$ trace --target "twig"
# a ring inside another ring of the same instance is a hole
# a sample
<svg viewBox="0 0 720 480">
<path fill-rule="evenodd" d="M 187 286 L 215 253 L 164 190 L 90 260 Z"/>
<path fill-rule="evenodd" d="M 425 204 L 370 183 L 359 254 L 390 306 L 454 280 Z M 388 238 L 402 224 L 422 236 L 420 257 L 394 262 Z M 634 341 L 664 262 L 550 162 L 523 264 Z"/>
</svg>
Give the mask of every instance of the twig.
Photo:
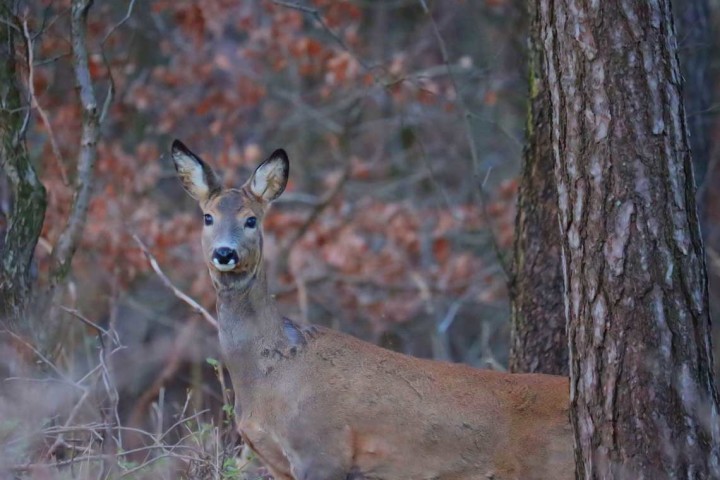
<svg viewBox="0 0 720 480">
<path fill-rule="evenodd" d="M 480 172 L 480 163 L 476 145 L 472 133 L 472 128 L 470 122 L 470 114 L 463 98 L 462 93 L 456 80 L 449 61 L 449 57 L 446 45 L 439 30 L 438 26 L 427 5 L 426 0 L 418 0 L 424 11 L 431 23 L 441 54 L 442 60 L 447 70 L 447 73 L 456 95 L 456 104 L 462 115 L 467 140 L 470 150 L 473 167 L 473 176 L 475 179 L 480 196 L 480 200 L 483 211 L 486 211 L 486 202 L 484 188 L 485 181 L 481 181 Z M 491 222 L 487 224 L 492 238 L 492 242 L 496 252 L 497 260 L 501 267 L 505 275 L 508 282 L 512 279 L 511 271 L 500 251 Z M 487 180 L 489 171 L 484 179 Z"/>
<path fill-rule="evenodd" d="M 110 336 L 110 332 L 102 327 L 93 322 L 82 315 L 78 310 L 69 308 L 64 306 L 59 306 L 59 308 L 69 314 L 83 323 L 93 328 L 99 332 L 105 335 Z"/>
<path fill-rule="evenodd" d="M 147 247 L 137 235 L 133 233 L 132 237 L 139 246 L 150 264 L 152 268 L 162 281 L 166 287 L 173 291 L 174 295 L 187 304 L 196 312 L 202 316 L 205 321 L 215 329 L 217 329 L 218 325 L 216 320 L 207 310 L 194 300 L 175 286 L 165 274 L 160 267 L 156 259 L 150 252 Z"/>
<path fill-rule="evenodd" d="M 110 373 L 107 367 L 107 359 L 120 349 L 116 349 L 108 353 L 101 335 L 105 334 L 119 345 L 119 338 L 116 332 L 104 329 L 93 322 L 86 318 L 76 310 L 70 309 L 61 305 L 60 308 L 86 324 L 91 326 L 97 330 L 100 345 L 99 360 L 99 365 L 94 368 L 79 381 L 77 383 L 78 388 L 84 388 L 83 394 L 77 403 L 71 411 L 64 425 L 64 429 L 68 429 L 88 397 L 95 389 L 96 380 L 93 384 L 87 387 L 81 387 L 80 384 L 86 379 L 92 376 L 94 372 L 100 371 L 102 375 L 98 376 L 102 379 L 108 397 L 116 409 L 118 396 L 117 391 L 112 383 Z M 57 448 L 68 446 L 61 431 L 48 451 L 49 456 L 53 455 Z M 103 446 L 105 447 L 110 439 L 106 438 Z M 107 431 L 112 430 L 105 421 Z"/>
<path fill-rule="evenodd" d="M 80 398 L 76 404 L 72 409 L 64 425 L 64 428 L 67 429 L 74 420 L 78 413 L 81 407 L 90 394 L 93 388 L 86 388 Z M 48 451 L 48 456 L 51 457 L 55 454 L 58 447 L 67 445 L 64 440 L 64 436 L 61 432 L 51 446 Z"/>
<path fill-rule="evenodd" d="M 285 7 L 298 10 L 302 12 L 307 14 L 314 15 L 318 14 L 317 9 L 298 4 L 298 3 L 279 0 L 273 0 L 273 3 Z"/>
<path fill-rule="evenodd" d="M 455 321 L 460 310 L 471 297 L 476 293 L 472 288 L 468 288 L 465 292 L 452 302 L 444 316 L 437 324 L 432 336 L 432 343 L 434 351 L 434 357 L 446 360 L 451 360 L 450 347 L 450 341 L 448 331 Z"/>
<path fill-rule="evenodd" d="M 334 200 L 342 190 L 352 174 L 352 163 L 348 154 L 343 147 L 338 156 L 345 162 L 345 167 L 340 177 L 337 182 L 320 200 L 315 206 L 305 221 L 295 233 L 285 244 L 278 256 L 280 265 L 285 265 L 291 250 L 295 244 L 302 238 L 312 225 L 323 212 Z M 359 110 L 355 110 L 360 99 L 356 99 L 349 107 L 348 117 L 340 135 L 340 145 L 345 147 L 347 136 L 351 129 L 353 122 L 357 121 Z"/>
<path fill-rule="evenodd" d="M 108 73 L 109 79 L 109 83 L 108 88 L 100 115 L 99 119 L 100 123 L 103 123 L 109 111 L 110 106 L 114 98 L 115 92 L 115 85 L 113 76 L 112 75 L 109 65 L 103 53 L 103 62 L 105 63 Z"/>
<path fill-rule="evenodd" d="M 67 57 L 71 55 L 73 53 L 69 52 L 64 52 L 66 53 L 59 54 L 52 57 L 41 60 L 39 60 L 33 64 L 35 67 L 42 66 L 48 64 L 53 63 L 65 57 Z"/>
<path fill-rule="evenodd" d="M 11 466 L 10 470 L 16 473 L 30 472 L 35 469 L 46 469 L 51 466 L 56 468 L 89 461 L 103 461 L 108 455 L 102 455 L 92 454 L 50 463 L 30 463 L 19 465 Z"/>
<path fill-rule="evenodd" d="M 452 214 L 454 218 L 459 219 L 455 213 L 451 203 L 450 198 L 446 190 L 436 176 L 428 159 L 427 151 L 424 143 L 421 137 L 416 135 L 414 129 L 405 123 L 405 118 L 402 114 L 400 120 L 401 129 L 409 129 L 417 142 L 420 152 L 420 157 L 426 169 L 431 182 L 440 193 L 445 204 L 446 209 Z"/>
<path fill-rule="evenodd" d="M 490 242 L 498 262 L 506 278 L 507 283 L 510 285 L 514 283 L 514 274 L 506 262 L 501 249 L 498 243 L 496 235 L 494 231 L 493 224 L 487 209 L 487 196 L 485 186 L 489 178 L 493 168 L 488 168 L 486 175 L 482 183 L 480 184 L 479 193 L 482 214 L 485 222 L 490 233 Z"/>
<path fill-rule="evenodd" d="M 101 342 L 101 349 L 99 353 L 99 361 L 102 368 L 101 379 L 108 399 L 110 403 L 110 408 L 105 408 L 100 404 L 98 407 L 99 413 L 103 421 L 105 427 L 104 432 L 104 438 L 102 442 L 102 453 L 113 454 L 113 447 L 122 451 L 121 432 L 117 430 L 117 439 L 113 435 L 113 427 L 120 424 L 118 408 L 119 396 L 118 392 L 108 365 L 112 354 L 108 355 L 103 342 Z M 113 469 L 113 463 L 108 459 L 103 462 L 101 472 L 99 478 L 108 478 Z M 113 330 L 111 330 L 116 337 L 117 333 Z M 111 419 L 111 414 L 115 417 Z M 98 337 L 102 338 L 99 333 Z"/>
<path fill-rule="evenodd" d="M 491 330 L 486 320 L 481 325 L 480 345 L 482 354 L 480 360 L 482 366 L 489 367 L 494 370 L 503 372 L 507 370 L 495 357 L 490 346 L 490 338 Z"/>
<path fill-rule="evenodd" d="M 110 413 L 107 409 L 101 409 L 101 413 L 106 421 L 111 412 L 114 416 L 114 422 L 116 426 L 121 427 L 121 422 L 118 407 L 119 399 L 119 395 L 113 375 L 114 370 L 112 365 L 114 351 L 108 354 L 106 350 L 103 346 L 99 356 L 100 364 L 103 369 L 102 378 L 112 409 Z M 118 290 L 118 278 L 116 272 L 112 286 L 112 293 L 109 307 L 110 313 L 108 324 L 109 331 L 113 337 L 117 339 L 117 343 L 120 344 L 120 339 L 116 329 L 118 308 L 117 306 Z M 116 449 L 123 450 L 122 433 L 118 428 L 115 443 Z M 109 426 L 106 429 L 106 437 L 112 438 L 112 432 Z M 109 445 L 109 441 L 102 444 L 105 450 L 105 444 Z M 109 425 L 109 420 L 104 423 Z"/>
<path fill-rule="evenodd" d="M 67 169 L 51 125 L 48 115 L 41 106 L 37 98 L 34 85 L 34 45 L 28 29 L 27 19 L 23 19 L 23 35 L 25 40 L 27 60 L 28 76 L 28 90 L 30 94 L 32 106 L 36 109 L 41 119 L 47 130 L 53 154 L 57 161 L 60 175 L 64 185 L 69 185 L 67 174 Z"/>
<path fill-rule="evenodd" d="M 273 0 L 273 3 L 280 6 L 297 10 L 313 17 L 341 48 L 351 55 L 360 65 L 365 70 L 371 72 L 373 69 L 354 53 L 340 36 L 335 33 L 326 23 L 321 13 L 318 9 L 293 2 L 281 0 Z"/>
<path fill-rule="evenodd" d="M 108 88 L 100 115 L 99 121 L 102 125 L 106 117 L 115 95 L 115 84 L 111 69 L 105 53 L 105 43 L 118 28 L 128 21 L 132 14 L 136 0 L 130 0 L 127 11 L 124 17 L 109 30 L 101 42 L 101 55 L 108 74 L 109 82 Z"/>
<path fill-rule="evenodd" d="M 278 257 L 285 258 L 289 253 L 295 244 L 302 238 L 312 225 L 323 212 L 335 199 L 349 179 L 351 174 L 352 166 L 349 161 L 340 178 L 332 188 L 315 206 L 309 215 L 300 227 L 290 239 L 286 243 Z"/>
<path fill-rule="evenodd" d="M 132 14 L 133 10 L 136 0 L 130 0 L 126 14 L 121 20 L 112 27 L 104 37 L 101 43 L 101 46 L 104 46 L 105 43 L 114 32 L 125 23 L 129 20 Z"/>
<path fill-rule="evenodd" d="M 22 31 L 19 27 L 19 26 L 14 23 L 13 23 L 8 19 L 4 17 L 0 17 L 0 23 L 2 23 L 12 28 L 20 33 L 22 33 Z"/>
<path fill-rule="evenodd" d="M 307 116 L 312 118 L 324 126 L 329 131 L 335 134 L 341 134 L 343 129 L 342 126 L 335 122 L 330 116 L 303 102 L 298 94 L 285 91 L 279 88 L 271 90 L 271 93 L 284 100 L 290 101 L 299 110 L 307 112 Z M 288 119 L 284 119 L 284 123 L 288 123 Z"/>
<path fill-rule="evenodd" d="M 15 333 L 9 330 L 3 330 L 25 346 L 33 352 L 37 357 L 57 374 L 59 378 L 63 379 L 65 382 L 78 388 L 83 388 L 78 386 L 67 378 L 55 365 L 36 348 L 31 344 Z"/>
<path fill-rule="evenodd" d="M 448 52 L 445 44 L 436 22 L 429 9 L 425 0 L 419 0 L 424 11 L 430 20 L 440 50 L 443 63 L 447 70 L 448 75 L 456 94 L 456 103 L 462 114 L 465 127 L 467 140 L 470 148 L 473 165 L 473 174 L 479 185 L 480 173 L 480 163 L 472 133 L 471 126 L 469 122 L 469 114 L 457 82 L 450 66 Z"/>
</svg>

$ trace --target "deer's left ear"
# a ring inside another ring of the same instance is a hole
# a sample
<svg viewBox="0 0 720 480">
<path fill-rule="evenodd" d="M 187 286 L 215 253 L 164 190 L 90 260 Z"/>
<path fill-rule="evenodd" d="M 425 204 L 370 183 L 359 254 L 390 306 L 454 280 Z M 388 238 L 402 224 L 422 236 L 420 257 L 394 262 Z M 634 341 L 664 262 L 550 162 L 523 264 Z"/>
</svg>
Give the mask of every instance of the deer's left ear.
<svg viewBox="0 0 720 480">
<path fill-rule="evenodd" d="M 264 202 L 271 202 L 280 196 L 284 190 L 287 184 L 289 175 L 289 161 L 286 152 L 282 149 L 278 149 L 273 152 L 268 159 L 258 166 L 254 173 L 246 184 L 246 188 L 256 197 Z"/>
</svg>

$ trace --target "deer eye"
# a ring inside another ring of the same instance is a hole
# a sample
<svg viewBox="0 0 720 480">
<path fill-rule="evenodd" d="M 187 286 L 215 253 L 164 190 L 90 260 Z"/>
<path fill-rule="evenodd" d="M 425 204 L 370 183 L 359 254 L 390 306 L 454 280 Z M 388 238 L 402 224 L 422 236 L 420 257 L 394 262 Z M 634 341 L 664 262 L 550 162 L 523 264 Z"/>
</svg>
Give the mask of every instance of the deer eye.
<svg viewBox="0 0 720 480">
<path fill-rule="evenodd" d="M 207 226 L 212 225 L 214 221 L 213 217 L 209 214 L 205 214 L 204 217 L 204 224 Z"/>
<path fill-rule="evenodd" d="M 246 228 L 255 228 L 256 226 L 257 221 L 256 217 L 252 216 L 254 217 L 250 217 L 246 220 L 245 225 Z"/>
</svg>

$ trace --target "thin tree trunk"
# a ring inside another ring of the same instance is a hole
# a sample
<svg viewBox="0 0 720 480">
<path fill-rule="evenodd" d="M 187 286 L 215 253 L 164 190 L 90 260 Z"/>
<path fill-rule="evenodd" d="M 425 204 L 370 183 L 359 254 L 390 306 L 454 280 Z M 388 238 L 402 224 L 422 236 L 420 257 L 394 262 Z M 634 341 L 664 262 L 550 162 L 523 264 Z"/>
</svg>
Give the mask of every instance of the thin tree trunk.
<svg viewBox="0 0 720 480">
<path fill-rule="evenodd" d="M 61 325 L 58 321 L 56 302 L 60 289 L 64 285 L 71 270 L 72 261 L 79 245 L 84 231 L 93 190 L 95 164 L 97 159 L 97 147 L 100 136 L 100 124 L 106 113 L 112 99 L 112 89 L 109 89 L 104 105 L 100 108 L 97 101 L 90 69 L 87 39 L 87 24 L 89 11 L 93 4 L 93 0 L 73 0 L 70 11 L 70 17 L 73 70 L 82 114 L 82 123 L 74 187 L 73 203 L 65 225 L 52 249 L 45 296 L 39 304 L 37 310 L 37 315 L 45 320 L 46 324 L 39 339 L 39 343 L 45 346 L 51 345 Z"/>
<path fill-rule="evenodd" d="M 101 112 L 98 107 L 89 67 L 87 40 L 87 18 L 89 10 L 92 5 L 92 0 L 73 0 L 71 11 L 71 34 L 73 58 L 73 68 L 83 116 L 82 128 L 77 165 L 77 172 L 74 183 L 74 194 L 73 205 L 66 224 L 53 249 L 50 260 L 49 287 L 51 291 L 64 282 L 70 270 L 72 260 L 84 231 L 87 214 L 91 198 L 95 164 L 97 157 L 97 144 L 99 140 Z"/>
<path fill-rule="evenodd" d="M 30 269 L 36 244 L 41 232 L 46 206 L 46 191 L 39 179 L 29 158 L 25 142 L 26 115 L 28 105 L 22 101 L 18 83 L 14 39 L 17 31 L 10 25 L 15 23 L 8 6 L 0 6 L 0 55 L 0 164 L 11 191 L 12 206 L 0 253 L 0 325 L 7 323 L 13 328 L 21 326 L 31 288 Z"/>
<path fill-rule="evenodd" d="M 529 2 L 529 107 L 526 130 L 527 144 L 525 149 L 519 190 L 515 237 L 513 278 L 510 290 L 512 308 L 510 370 L 516 372 L 535 372 L 568 375 L 568 353 L 563 297 L 563 283 L 560 256 L 560 231 L 558 221 L 557 196 L 554 178 L 554 161 L 552 153 L 552 132 L 550 122 L 550 99 L 543 67 L 538 18 L 534 2 Z"/>
<path fill-rule="evenodd" d="M 718 395 L 713 382 L 705 262 L 696 209 L 692 163 L 682 101 L 680 72 L 673 24 L 669 1 L 619 0 L 600 2 L 538 0 L 544 54 L 550 93 L 555 174 L 561 218 L 565 296 L 570 352 L 571 414 L 576 440 L 577 477 L 591 479 L 720 478 Z"/>
</svg>

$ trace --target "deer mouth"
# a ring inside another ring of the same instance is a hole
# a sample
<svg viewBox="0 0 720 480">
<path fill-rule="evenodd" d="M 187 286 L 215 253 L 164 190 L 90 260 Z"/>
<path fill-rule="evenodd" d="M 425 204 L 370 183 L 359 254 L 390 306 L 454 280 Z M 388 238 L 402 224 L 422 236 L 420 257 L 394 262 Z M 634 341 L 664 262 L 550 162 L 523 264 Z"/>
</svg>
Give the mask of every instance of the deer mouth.
<svg viewBox="0 0 720 480">
<path fill-rule="evenodd" d="M 237 262 L 233 259 L 224 264 L 219 262 L 217 258 L 213 258 L 212 262 L 215 269 L 221 272 L 229 272 L 234 270 L 238 266 Z"/>
<path fill-rule="evenodd" d="M 245 262 L 231 261 L 224 264 L 214 260 L 212 262 L 212 267 L 217 271 L 224 274 L 227 274 L 231 277 L 236 278 L 240 278 L 248 276 L 253 273 L 253 267 Z"/>
</svg>

